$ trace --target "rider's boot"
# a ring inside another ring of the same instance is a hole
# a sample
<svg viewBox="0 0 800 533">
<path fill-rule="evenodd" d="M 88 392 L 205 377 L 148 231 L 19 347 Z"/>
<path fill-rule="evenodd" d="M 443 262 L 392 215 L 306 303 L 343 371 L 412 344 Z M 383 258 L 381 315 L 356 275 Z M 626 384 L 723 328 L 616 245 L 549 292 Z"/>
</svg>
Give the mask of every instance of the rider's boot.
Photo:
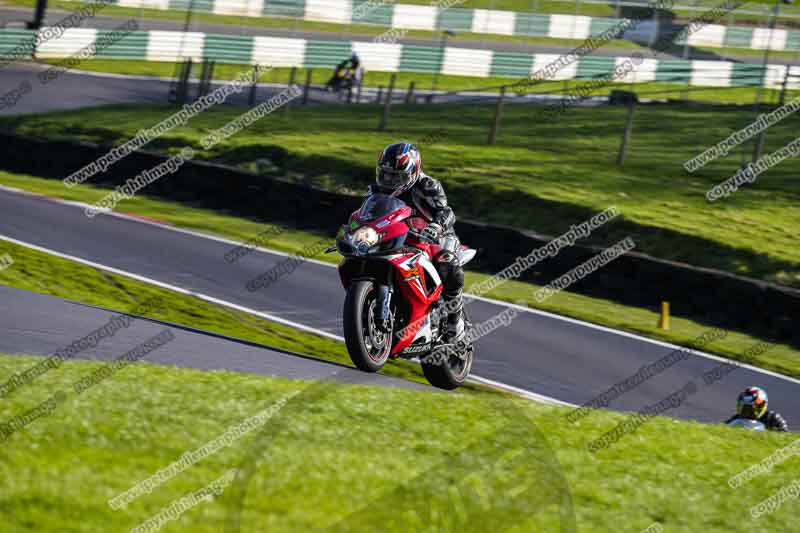
<svg viewBox="0 0 800 533">
<path fill-rule="evenodd" d="M 463 308 L 462 293 L 460 289 L 456 294 L 445 296 L 445 305 L 448 310 L 447 323 L 444 339 L 445 343 L 454 344 L 464 339 L 465 335 L 465 325 L 463 315 Z"/>
</svg>

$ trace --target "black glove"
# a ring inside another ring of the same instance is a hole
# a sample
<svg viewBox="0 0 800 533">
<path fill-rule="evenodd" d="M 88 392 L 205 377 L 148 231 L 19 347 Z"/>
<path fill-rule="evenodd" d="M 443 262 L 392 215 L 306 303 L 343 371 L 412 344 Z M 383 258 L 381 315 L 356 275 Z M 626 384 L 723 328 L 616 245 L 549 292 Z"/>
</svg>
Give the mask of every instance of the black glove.
<svg viewBox="0 0 800 533">
<path fill-rule="evenodd" d="M 434 223 L 430 223 L 423 229 L 420 235 L 424 239 L 433 242 L 438 242 L 440 236 L 442 232 L 442 227 L 438 224 Z"/>
<path fill-rule="evenodd" d="M 767 429 L 770 430 L 782 432 L 788 432 L 788 425 L 785 419 L 778 413 L 774 411 L 767 411 L 760 420 L 764 423 Z"/>
</svg>

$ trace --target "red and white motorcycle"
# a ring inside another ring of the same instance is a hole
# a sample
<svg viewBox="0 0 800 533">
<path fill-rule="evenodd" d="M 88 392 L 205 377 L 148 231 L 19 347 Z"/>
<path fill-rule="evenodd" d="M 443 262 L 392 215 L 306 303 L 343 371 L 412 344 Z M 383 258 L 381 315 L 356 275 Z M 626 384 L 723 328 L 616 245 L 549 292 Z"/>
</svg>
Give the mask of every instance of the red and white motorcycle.
<svg viewBox="0 0 800 533">
<path fill-rule="evenodd" d="M 388 359 L 419 357 L 424 374 L 431 384 L 439 388 L 453 389 L 463 384 L 470 372 L 475 351 L 470 341 L 461 346 L 442 343 L 447 315 L 441 296 L 443 285 L 433 261 L 441 250 L 440 245 L 425 240 L 420 233 L 427 223 L 401 200 L 393 196 L 375 193 L 369 196 L 337 234 L 335 250 L 345 257 L 339 266 L 339 274 L 346 293 L 343 311 L 344 336 L 351 360 L 361 370 L 375 372 L 381 369 Z M 455 253 L 463 266 L 475 256 L 476 251 L 463 245 Z M 469 330 L 470 324 L 465 310 L 465 327 Z"/>
</svg>

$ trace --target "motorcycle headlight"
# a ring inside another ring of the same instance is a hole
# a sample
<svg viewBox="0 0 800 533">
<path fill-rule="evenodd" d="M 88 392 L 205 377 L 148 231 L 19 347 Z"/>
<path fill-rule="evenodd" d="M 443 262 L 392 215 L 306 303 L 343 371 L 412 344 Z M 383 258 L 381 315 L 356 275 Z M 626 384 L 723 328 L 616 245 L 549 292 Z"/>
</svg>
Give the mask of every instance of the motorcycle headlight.
<svg viewBox="0 0 800 533">
<path fill-rule="evenodd" d="M 352 236 L 352 240 L 355 246 L 361 253 L 365 253 L 378 242 L 379 238 L 378 234 L 372 227 L 362 227 L 354 232 Z"/>
</svg>

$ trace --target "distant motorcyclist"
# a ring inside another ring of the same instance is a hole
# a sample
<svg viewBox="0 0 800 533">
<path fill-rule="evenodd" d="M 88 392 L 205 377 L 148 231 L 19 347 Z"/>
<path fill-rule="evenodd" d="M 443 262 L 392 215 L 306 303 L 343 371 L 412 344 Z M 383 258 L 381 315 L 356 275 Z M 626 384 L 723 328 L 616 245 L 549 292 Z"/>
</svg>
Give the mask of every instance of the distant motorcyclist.
<svg viewBox="0 0 800 533">
<path fill-rule="evenodd" d="M 463 339 L 465 334 L 464 327 L 462 293 L 464 282 L 463 269 L 456 255 L 459 246 L 459 242 L 454 230 L 456 218 L 454 212 L 448 205 L 444 190 L 440 182 L 425 174 L 421 168 L 421 155 L 417 147 L 409 143 L 401 142 L 388 145 L 380 154 L 376 170 L 376 183 L 370 187 L 370 192 L 394 195 L 415 208 L 416 214 L 428 222 L 422 233 L 423 237 L 440 245 L 442 249 L 433 259 L 444 285 L 442 296 L 448 311 L 445 342 L 454 343 Z"/>
<path fill-rule="evenodd" d="M 344 60 L 339 63 L 334 70 L 333 75 L 327 83 L 325 89 L 338 93 L 343 88 L 351 90 L 353 86 L 358 85 L 363 75 L 363 68 L 361 65 L 360 58 L 357 53 L 353 52 L 349 59 Z"/>
<path fill-rule="evenodd" d="M 752 386 L 740 393 L 737 400 L 737 414 L 728 419 L 725 424 L 727 424 L 739 419 L 750 420 L 754 420 L 762 423 L 767 430 L 783 432 L 788 431 L 788 425 L 785 419 L 778 413 L 774 411 L 768 411 L 768 397 L 766 391 L 758 387 Z"/>
<path fill-rule="evenodd" d="M 348 74 L 351 80 L 353 85 L 358 85 L 363 77 L 364 69 L 359 56 L 356 52 L 353 52 L 350 57 L 349 61 L 348 70 Z"/>
</svg>

